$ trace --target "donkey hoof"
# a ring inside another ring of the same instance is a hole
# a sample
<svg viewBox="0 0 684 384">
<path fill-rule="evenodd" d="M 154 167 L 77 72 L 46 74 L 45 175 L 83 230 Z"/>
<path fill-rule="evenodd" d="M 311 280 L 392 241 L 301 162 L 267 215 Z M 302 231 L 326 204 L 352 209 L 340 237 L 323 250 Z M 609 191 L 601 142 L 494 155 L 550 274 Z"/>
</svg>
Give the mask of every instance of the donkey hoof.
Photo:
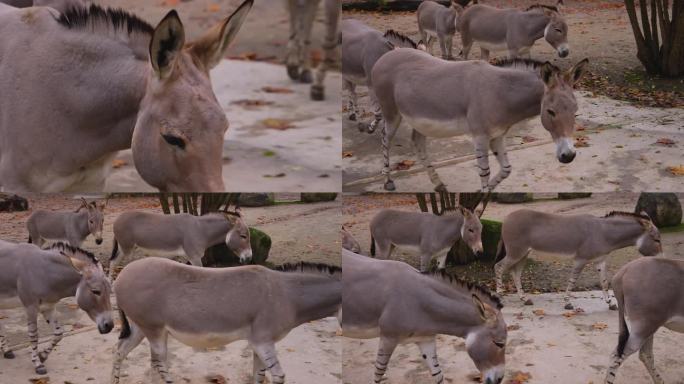
<svg viewBox="0 0 684 384">
<path fill-rule="evenodd" d="M 348 119 L 351 121 L 356 121 L 357 119 L 357 117 L 356 113 L 351 113 L 350 115 L 349 113 Z M 312 88 L 312 94 L 313 92 L 313 86 Z"/>
<path fill-rule="evenodd" d="M 6 359 L 14 359 L 15 357 L 15 355 L 13 351 L 6 351 L 5 353 L 4 351 L 3 357 Z"/>
<path fill-rule="evenodd" d="M 287 65 L 287 73 L 290 79 L 293 80 L 299 80 L 300 75 L 299 68 L 298 66 L 294 65 Z"/>
<path fill-rule="evenodd" d="M 611 304 L 613 303 L 609 304 L 609 310 L 613 310 L 613 311 L 618 309 L 617 305 L 615 304 Z"/>
<path fill-rule="evenodd" d="M 320 85 L 312 85 L 311 87 L 310 94 L 310 98 L 315 101 L 322 101 L 326 98 L 325 97 L 324 87 Z M 351 120 L 351 115 L 350 118 Z"/>
<path fill-rule="evenodd" d="M 36 374 L 43 375 L 47 374 L 47 370 L 44 366 L 40 366 L 35 369 Z"/>
<path fill-rule="evenodd" d="M 313 76 L 311 70 L 307 69 L 306 69 L 301 72 L 299 76 L 299 80 L 300 82 L 305 84 L 309 84 L 313 82 Z"/>
<path fill-rule="evenodd" d="M 528 299 L 525 300 L 524 303 L 525 306 L 529 306 L 533 305 L 533 301 L 532 300 L 528 298 Z"/>
<path fill-rule="evenodd" d="M 384 189 L 388 191 L 395 191 L 396 189 L 394 182 L 391 179 L 384 184 Z"/>
<path fill-rule="evenodd" d="M 443 184 L 439 184 L 433 189 L 437 192 L 448 192 L 446 186 Z"/>
<path fill-rule="evenodd" d="M 564 309 L 569 310 L 573 310 L 574 308 L 574 307 L 571 303 L 567 303 L 564 307 Z"/>
</svg>

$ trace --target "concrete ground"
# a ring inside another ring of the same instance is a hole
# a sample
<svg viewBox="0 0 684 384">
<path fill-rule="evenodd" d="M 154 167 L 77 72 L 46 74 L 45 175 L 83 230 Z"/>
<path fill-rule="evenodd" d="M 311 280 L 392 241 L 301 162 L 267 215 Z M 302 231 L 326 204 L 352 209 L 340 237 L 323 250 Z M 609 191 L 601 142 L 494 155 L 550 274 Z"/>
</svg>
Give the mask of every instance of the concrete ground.
<svg viewBox="0 0 684 384">
<path fill-rule="evenodd" d="M 609 311 L 601 299 L 600 291 L 575 293 L 575 304 L 585 311 L 577 314 L 563 309 L 562 294 L 548 294 L 532 295 L 534 306 L 522 306 L 516 297 L 511 296 L 505 297 L 503 313 L 509 329 L 506 353 L 506 374 L 504 383 L 556 384 L 597 384 L 603 382 L 610 356 L 618 341 L 618 316 L 616 311 Z M 466 352 L 464 339 L 442 335 L 437 338 L 437 353 L 447 383 L 461 384 L 477 382 L 478 371 Z M 362 340 L 342 338 L 343 365 L 342 370 L 344 384 L 368 383 L 372 381 L 378 339 Z M 655 335 L 654 352 L 657 367 L 666 383 L 684 384 L 684 366 L 682 360 L 681 346 L 684 341 L 684 335 L 661 328 Z M 396 349 L 389 364 L 387 384 L 430 383 L 431 377 L 415 345 L 402 345 Z M 650 384 L 651 380 L 645 368 L 635 354 L 627 359 L 618 372 L 617 383 Z M 524 378 L 525 374 L 530 377 L 516 382 L 515 378 Z"/>
<path fill-rule="evenodd" d="M 596 192 L 621 191 L 675 191 L 681 189 L 684 179 L 671 173 L 667 168 L 683 165 L 682 148 L 684 141 L 684 109 L 670 109 L 639 107 L 602 97 L 591 97 L 586 93 L 578 91 L 579 113 L 577 123 L 580 129 L 575 135 L 576 141 L 580 136 L 587 146 L 577 147 L 577 158 L 570 164 L 562 164 L 555 159 L 555 143 L 536 117 L 527 126 L 509 131 L 507 142 L 512 174 L 497 187 L 497 192 L 591 191 Z M 349 156 L 343 159 L 344 191 L 383 191 L 384 179 L 380 174 L 383 164 L 380 129 L 373 135 L 359 132 L 356 123 L 348 120 L 345 114 L 343 124 L 343 152 Z M 477 191 L 480 187 L 472 143 L 469 135 L 444 139 L 428 139 L 428 152 L 442 179 L 451 191 Z M 397 191 L 432 191 L 433 187 L 422 167 L 417 162 L 409 170 L 397 172 L 394 177 Z M 392 166 L 406 160 L 417 160 L 411 145 L 409 126 L 403 123 L 393 143 L 390 154 Z M 489 157 L 494 173 L 500 168 L 493 155 Z M 365 110 L 369 110 L 368 96 L 363 96 L 361 104 Z M 671 144 L 656 144 L 666 138 Z"/>
</svg>

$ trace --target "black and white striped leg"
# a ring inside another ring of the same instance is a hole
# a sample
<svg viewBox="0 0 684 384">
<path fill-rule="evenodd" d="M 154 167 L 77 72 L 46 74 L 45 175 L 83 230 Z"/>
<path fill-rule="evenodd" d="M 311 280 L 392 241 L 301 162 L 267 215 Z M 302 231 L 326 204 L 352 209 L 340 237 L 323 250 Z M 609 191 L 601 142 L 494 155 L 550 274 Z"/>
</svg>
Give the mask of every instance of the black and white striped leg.
<svg viewBox="0 0 684 384">
<path fill-rule="evenodd" d="M 427 365 L 431 375 L 435 380 L 436 384 L 442 384 L 444 380 L 444 377 L 441 370 L 437 356 L 436 349 L 436 343 L 434 337 L 429 340 L 418 342 L 417 344 L 422 353 L 422 357 Z"/>
<path fill-rule="evenodd" d="M 644 364 L 653 380 L 654 384 L 666 384 L 658 372 L 655 366 L 655 362 L 653 352 L 653 334 L 650 337 L 646 339 L 640 349 L 639 353 L 639 357 L 643 364 Z"/>
<path fill-rule="evenodd" d="M 369 90 L 369 96 L 371 103 L 373 109 L 374 119 L 368 127 L 367 132 L 370 133 L 374 133 L 377 128 L 377 126 L 381 123 L 382 119 L 382 113 L 380 105 L 374 92 L 371 87 Z"/>
<path fill-rule="evenodd" d="M 144 340 L 144 335 L 138 326 L 129 319 L 130 330 L 131 332 L 128 337 L 119 339 L 114 355 L 114 359 L 111 378 L 111 384 L 118 384 L 120 379 L 120 373 L 122 364 L 128 354 Z"/>
<path fill-rule="evenodd" d="M 46 361 L 49 355 L 63 338 L 63 332 L 61 326 L 55 317 L 55 309 L 54 305 L 50 305 L 45 307 L 40 310 L 42 314 L 47 323 L 52 325 L 53 329 L 53 336 L 50 345 L 41 352 L 39 352 L 39 358 L 42 363 Z"/>
<path fill-rule="evenodd" d="M 165 384 L 172 384 L 173 380 L 167 366 L 167 334 L 165 331 L 152 338 L 148 338 L 150 346 L 151 358 L 151 365 L 154 371 L 158 373 Z"/>
<path fill-rule="evenodd" d="M 509 162 L 507 154 L 507 150 L 505 144 L 505 139 L 504 135 L 499 137 L 495 138 L 490 141 L 491 149 L 496 157 L 500 167 L 499 173 L 489 182 L 488 186 L 490 191 L 495 189 L 496 186 L 505 179 L 511 174 L 512 168 Z"/>
<path fill-rule="evenodd" d="M 566 302 L 565 309 L 570 310 L 575 308 L 570 301 L 571 299 L 571 292 L 575 285 L 582 271 L 586 264 L 586 262 L 576 258 L 572 272 L 567 285 L 564 297 L 565 304 Z"/>
<path fill-rule="evenodd" d="M 385 190 L 394 191 L 396 188 L 392 179 L 391 178 L 390 158 L 389 151 L 392 140 L 397 131 L 401 121 L 401 117 L 399 116 L 389 117 L 385 116 L 385 123 L 383 127 L 382 144 L 382 149 L 384 157 L 384 165 L 382 173 L 385 177 L 386 181 L 384 186 Z"/>
<path fill-rule="evenodd" d="M 605 384 L 614 384 L 615 379 L 619 368 L 623 362 L 625 358 L 617 356 L 615 352 L 611 357 L 611 361 L 607 372 L 605 380 Z"/>
<path fill-rule="evenodd" d="M 262 384 L 265 382 L 266 374 L 266 367 L 259 357 L 257 353 L 253 351 L 253 380 L 254 384 Z"/>
<path fill-rule="evenodd" d="M 308 1 L 304 3 L 304 8 L 301 12 L 301 23 L 299 32 L 300 42 L 299 61 L 301 64 L 301 69 L 299 81 L 308 84 L 313 82 L 313 76 L 311 70 L 311 62 L 310 51 L 311 41 L 310 41 L 312 29 L 318 6 L 318 1 Z"/>
<path fill-rule="evenodd" d="M 287 72 L 289 77 L 293 80 L 299 80 L 300 73 L 299 70 L 299 57 L 301 49 L 299 45 L 298 37 L 300 25 L 298 17 L 299 13 L 298 0 L 288 0 L 288 4 L 290 20 L 290 34 L 287 46 L 286 61 Z"/>
<path fill-rule="evenodd" d="M 259 344 L 252 344 L 252 348 L 271 375 L 271 382 L 274 384 L 281 384 L 285 382 L 285 374 L 281 366 L 277 357 L 277 354 L 274 343 L 261 343 Z"/>
<path fill-rule="evenodd" d="M 421 165 L 425 168 L 429 178 L 434 187 L 435 191 L 446 191 L 446 186 L 441 180 L 434 167 L 429 160 L 427 155 L 426 142 L 426 137 L 414 129 L 412 132 L 412 140 L 414 148 L 418 155 Z"/>
<path fill-rule="evenodd" d="M 488 156 L 489 146 L 489 141 L 488 137 L 483 136 L 479 136 L 474 138 L 474 143 L 477 166 L 478 167 L 482 190 L 484 192 L 489 192 L 490 169 Z"/>
<path fill-rule="evenodd" d="M 378 350 L 375 363 L 374 383 L 379 383 L 382 381 L 387 370 L 390 359 L 397 345 L 397 341 L 393 339 L 381 336 Z"/>
<path fill-rule="evenodd" d="M 612 303 L 611 298 L 609 294 L 609 290 L 610 284 L 608 279 L 607 272 L 606 257 L 603 257 L 597 264 L 597 268 L 600 277 L 603 296 L 604 301 L 606 302 L 611 310 L 617 310 L 617 305 Z"/>
<path fill-rule="evenodd" d="M 0 350 L 2 353 L 4 358 L 7 359 L 13 359 L 15 356 L 13 352 L 8 348 L 6 338 L 4 333 L 4 329 L 0 323 Z"/>
<path fill-rule="evenodd" d="M 348 115 L 348 119 L 352 121 L 357 121 L 359 116 L 357 108 L 357 104 L 358 96 L 355 90 L 356 86 L 355 84 L 347 80 L 343 80 L 343 90 L 346 95 L 348 99 L 347 108 Z"/>
<path fill-rule="evenodd" d="M 47 371 L 43 363 L 40 359 L 38 348 L 38 343 L 39 339 L 37 322 L 38 314 L 39 309 L 35 306 L 31 306 L 26 308 L 28 323 L 28 332 L 29 340 L 31 348 L 31 360 L 34 366 L 36 374 L 46 374 Z"/>
<path fill-rule="evenodd" d="M 326 32 L 325 39 L 323 44 L 324 56 L 323 62 L 319 66 L 316 75 L 314 83 L 311 88 L 311 96 L 312 100 L 324 100 L 325 96 L 324 85 L 325 78 L 328 70 L 334 66 L 339 60 L 337 47 L 341 41 L 341 36 L 339 32 L 339 27 L 341 8 L 336 2 L 325 2 L 326 26 Z"/>
</svg>

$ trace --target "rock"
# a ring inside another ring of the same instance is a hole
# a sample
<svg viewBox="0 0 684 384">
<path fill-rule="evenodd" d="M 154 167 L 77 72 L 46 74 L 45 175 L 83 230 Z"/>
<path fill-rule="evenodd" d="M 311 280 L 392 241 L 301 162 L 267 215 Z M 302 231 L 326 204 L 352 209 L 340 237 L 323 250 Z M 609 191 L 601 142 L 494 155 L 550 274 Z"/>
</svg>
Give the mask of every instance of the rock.
<svg viewBox="0 0 684 384">
<path fill-rule="evenodd" d="M 275 194 L 271 193 L 241 193 L 238 199 L 239 206 L 250 207 L 256 207 L 269 206 L 275 204 Z"/>
<path fill-rule="evenodd" d="M 227 267 L 240 265 L 239 257 L 224 244 L 217 244 L 207 250 L 203 259 L 203 266 L 220 267 Z M 271 239 L 269 235 L 255 228 L 250 228 L 250 242 L 252 250 L 252 260 L 249 264 L 264 264 L 268 258 L 271 246 Z"/>
<path fill-rule="evenodd" d="M 24 198 L 17 195 L 12 194 L 0 193 L 0 212 L 4 212 L 25 211 L 29 208 L 28 200 Z"/>
<path fill-rule="evenodd" d="M 497 202 L 507 204 L 514 204 L 527 202 L 531 202 L 533 199 L 533 193 L 497 193 L 495 196 Z"/>
<path fill-rule="evenodd" d="M 254 228 L 250 228 L 250 240 L 253 254 L 252 259 L 252 264 L 263 264 L 267 261 L 269 254 L 271 246 L 271 240 L 270 236 L 263 232 L 259 230 Z"/>
<path fill-rule="evenodd" d="M 569 200 L 574 199 L 587 198 L 591 197 L 592 193 L 558 193 L 558 198 L 562 200 Z"/>
<path fill-rule="evenodd" d="M 649 215 L 656 226 L 660 228 L 679 225 L 682 221 L 682 207 L 680 201 L 675 193 L 641 193 L 635 208 L 635 212 L 645 211 Z"/>
<path fill-rule="evenodd" d="M 337 193 L 301 193 L 301 199 L 300 197 L 301 202 L 310 203 L 320 202 L 333 201 L 337 198 Z"/>
<path fill-rule="evenodd" d="M 502 223 L 498 221 L 483 219 L 481 219 L 482 227 L 482 239 L 484 255 L 484 261 L 495 261 L 499 242 L 501 237 L 501 233 Z"/>
</svg>

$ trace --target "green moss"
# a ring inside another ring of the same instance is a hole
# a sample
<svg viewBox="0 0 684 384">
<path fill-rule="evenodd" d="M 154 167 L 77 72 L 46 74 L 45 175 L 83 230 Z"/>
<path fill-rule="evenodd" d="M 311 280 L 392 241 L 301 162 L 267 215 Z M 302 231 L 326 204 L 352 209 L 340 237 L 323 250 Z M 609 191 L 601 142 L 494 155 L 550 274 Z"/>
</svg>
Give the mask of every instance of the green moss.
<svg viewBox="0 0 684 384">
<path fill-rule="evenodd" d="M 490 261 L 494 261 L 496 257 L 497 248 L 500 240 L 502 223 L 498 221 L 483 219 L 481 221 L 483 227 L 482 230 L 482 239 L 484 251 L 484 259 Z"/>
<path fill-rule="evenodd" d="M 272 243 L 270 236 L 263 232 L 255 228 L 250 227 L 250 240 L 252 251 L 252 263 L 257 264 L 263 264 L 267 259 L 269 255 L 270 250 Z"/>
<path fill-rule="evenodd" d="M 671 233 L 684 232 L 684 223 L 680 223 L 679 225 L 666 227 L 659 228 L 659 231 L 662 233 Z"/>
</svg>

